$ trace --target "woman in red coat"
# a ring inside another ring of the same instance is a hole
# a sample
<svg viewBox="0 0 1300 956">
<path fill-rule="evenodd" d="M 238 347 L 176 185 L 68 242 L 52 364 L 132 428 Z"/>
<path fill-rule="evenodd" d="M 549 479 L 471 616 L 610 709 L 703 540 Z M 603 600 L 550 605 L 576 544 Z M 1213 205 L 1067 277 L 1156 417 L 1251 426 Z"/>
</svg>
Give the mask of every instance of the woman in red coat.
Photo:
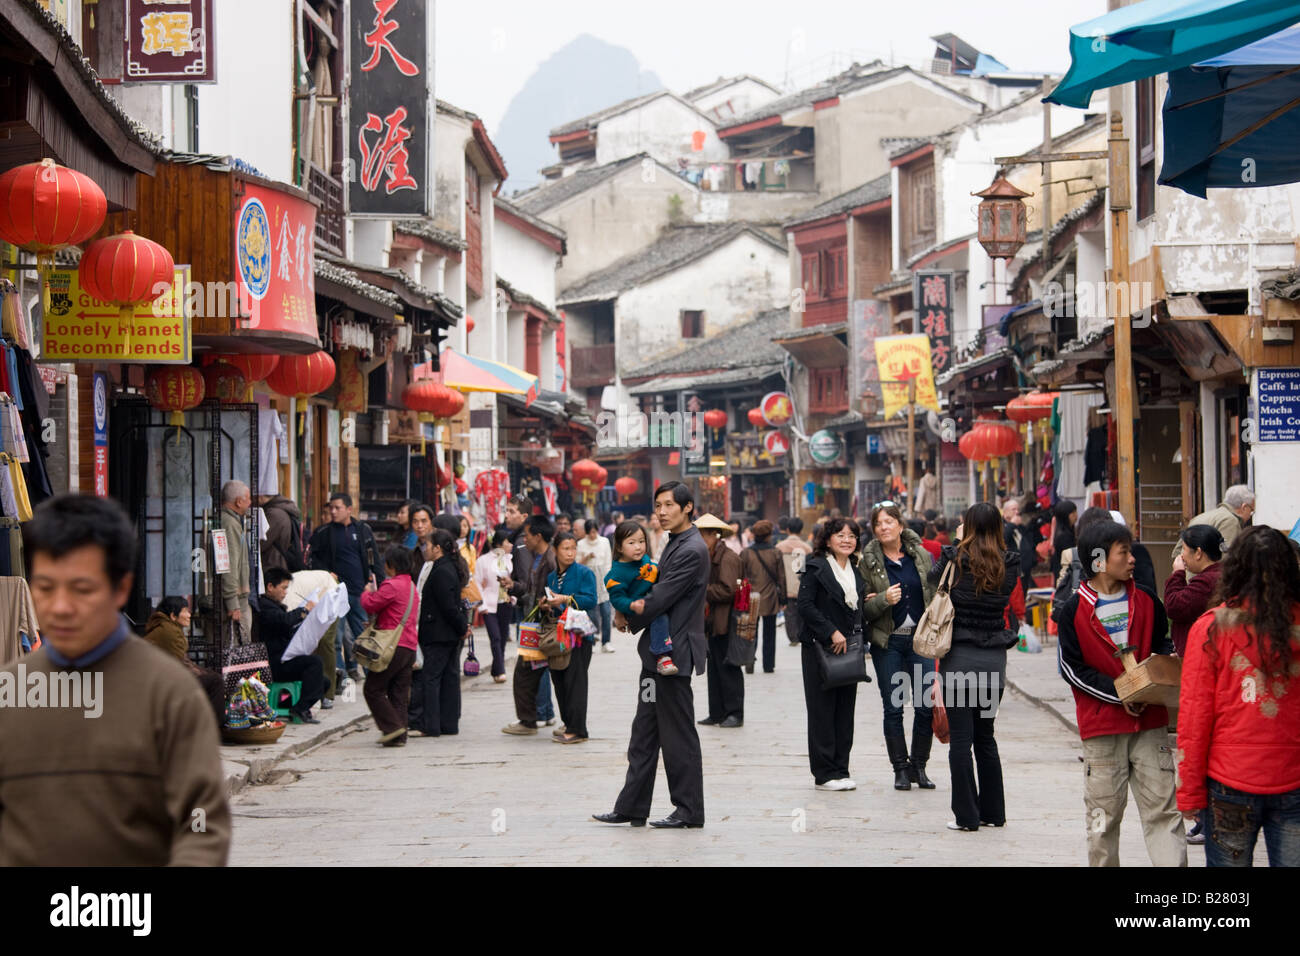
<svg viewBox="0 0 1300 956">
<path fill-rule="evenodd" d="M 1205 810 L 1206 866 L 1251 866 L 1258 834 L 1263 831 L 1270 866 L 1300 866 L 1300 565 L 1285 535 L 1270 527 L 1253 527 L 1238 535 L 1226 557 L 1218 592 L 1226 601 L 1191 627 L 1183 663 L 1178 724 L 1180 771 L 1176 803 L 1187 819 Z"/>
<path fill-rule="evenodd" d="M 1221 533 L 1211 525 L 1197 524 L 1187 528 L 1180 537 L 1183 552 L 1174 560 L 1173 571 L 1165 583 L 1164 602 L 1170 622 L 1171 635 L 1177 656 L 1184 657 L 1188 634 L 1195 621 L 1209 608 L 1211 597 L 1220 578 L 1223 541 Z M 1189 581 L 1187 574 L 1195 575 Z"/>
</svg>

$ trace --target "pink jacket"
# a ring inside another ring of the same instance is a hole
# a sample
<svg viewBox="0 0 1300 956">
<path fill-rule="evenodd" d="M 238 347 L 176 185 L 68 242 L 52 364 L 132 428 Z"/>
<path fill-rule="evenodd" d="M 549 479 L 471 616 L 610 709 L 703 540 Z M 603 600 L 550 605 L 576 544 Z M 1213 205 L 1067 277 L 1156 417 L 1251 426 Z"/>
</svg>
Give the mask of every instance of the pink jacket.
<svg viewBox="0 0 1300 956">
<path fill-rule="evenodd" d="M 369 614 L 377 617 L 376 627 L 381 630 L 396 628 L 401 622 L 403 614 L 406 610 L 408 601 L 413 601 L 397 646 L 414 650 L 418 646 L 419 599 L 415 584 L 409 576 L 404 574 L 386 579 L 375 592 L 362 592 L 360 599 L 363 609 Z"/>
</svg>

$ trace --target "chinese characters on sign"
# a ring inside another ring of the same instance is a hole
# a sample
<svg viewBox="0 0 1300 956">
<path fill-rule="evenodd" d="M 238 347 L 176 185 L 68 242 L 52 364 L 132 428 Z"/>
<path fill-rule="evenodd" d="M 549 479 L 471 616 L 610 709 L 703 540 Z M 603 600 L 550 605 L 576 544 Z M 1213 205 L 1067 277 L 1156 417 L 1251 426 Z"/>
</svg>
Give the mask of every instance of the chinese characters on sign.
<svg viewBox="0 0 1300 956">
<path fill-rule="evenodd" d="M 949 271 L 919 271 L 914 274 L 914 299 L 916 319 L 915 332 L 924 334 L 929 338 L 934 375 L 940 375 L 952 365 L 953 318 L 954 311 L 953 288 L 953 273 Z"/>
<path fill-rule="evenodd" d="M 929 341 L 925 335 L 908 335 L 879 336 L 874 341 L 884 404 L 884 415 L 887 420 L 908 405 L 909 380 L 915 380 L 915 401 L 917 405 L 939 411 Z"/>
<path fill-rule="evenodd" d="M 431 152 L 432 118 L 430 114 L 432 71 L 428 69 L 431 20 L 426 4 L 417 0 L 354 0 L 351 6 L 349 36 L 351 45 L 350 112 L 348 139 L 347 188 L 348 210 L 350 214 L 388 218 L 425 216 L 431 213 L 429 159 Z"/>
<path fill-rule="evenodd" d="M 248 306 L 247 329 L 262 332 L 297 335 L 319 346 L 315 309 L 314 272 L 312 261 L 316 208 L 312 202 L 296 193 L 272 188 L 250 182 L 242 182 L 243 196 L 236 210 L 236 273 L 239 302 Z"/>
<path fill-rule="evenodd" d="M 876 360 L 875 339 L 890 333 L 890 314 L 888 304 L 879 300 L 853 300 L 852 321 L 849 332 L 851 355 L 851 368 L 850 401 L 856 406 L 861 399 L 864 413 L 872 417 L 882 398 L 880 382 L 881 376 Z"/>
<path fill-rule="evenodd" d="M 214 29 L 214 0 L 125 0 L 125 37 L 124 80 L 128 82 L 173 83 L 215 82 Z"/>
</svg>

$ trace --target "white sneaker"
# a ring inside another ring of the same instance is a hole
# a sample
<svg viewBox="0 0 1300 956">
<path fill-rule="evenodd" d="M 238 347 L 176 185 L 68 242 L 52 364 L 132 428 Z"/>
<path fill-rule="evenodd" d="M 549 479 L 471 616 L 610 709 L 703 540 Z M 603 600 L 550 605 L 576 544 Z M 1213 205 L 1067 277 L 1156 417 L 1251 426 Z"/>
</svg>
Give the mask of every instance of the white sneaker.
<svg viewBox="0 0 1300 956">
<path fill-rule="evenodd" d="M 842 778 L 828 781 L 822 784 L 816 784 L 814 789 L 825 791 L 841 791 L 853 788 L 845 786 L 847 780 Z"/>
<path fill-rule="evenodd" d="M 843 778 L 839 782 L 843 785 L 841 789 L 846 790 L 856 790 L 856 783 L 850 778 Z"/>
<path fill-rule="evenodd" d="M 615 649 L 609 644 L 601 644 L 601 653 L 614 653 Z"/>
</svg>

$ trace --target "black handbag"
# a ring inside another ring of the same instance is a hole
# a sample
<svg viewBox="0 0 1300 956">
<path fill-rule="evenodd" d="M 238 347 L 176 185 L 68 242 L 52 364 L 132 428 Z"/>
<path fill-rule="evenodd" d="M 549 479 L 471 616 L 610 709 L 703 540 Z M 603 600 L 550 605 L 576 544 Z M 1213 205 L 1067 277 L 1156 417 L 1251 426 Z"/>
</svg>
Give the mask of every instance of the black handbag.
<svg viewBox="0 0 1300 956">
<path fill-rule="evenodd" d="M 755 662 L 757 642 L 756 637 L 744 638 L 738 632 L 736 618 L 740 612 L 732 612 L 728 636 L 728 643 L 725 658 L 726 663 L 739 667 L 751 666 Z"/>
<path fill-rule="evenodd" d="M 843 654 L 835 654 L 819 642 L 814 642 L 817 657 L 822 689 L 827 690 L 850 685 L 860 682 L 872 682 L 872 678 L 867 673 L 865 648 L 862 629 L 859 625 L 847 638 L 847 645 Z"/>
</svg>

